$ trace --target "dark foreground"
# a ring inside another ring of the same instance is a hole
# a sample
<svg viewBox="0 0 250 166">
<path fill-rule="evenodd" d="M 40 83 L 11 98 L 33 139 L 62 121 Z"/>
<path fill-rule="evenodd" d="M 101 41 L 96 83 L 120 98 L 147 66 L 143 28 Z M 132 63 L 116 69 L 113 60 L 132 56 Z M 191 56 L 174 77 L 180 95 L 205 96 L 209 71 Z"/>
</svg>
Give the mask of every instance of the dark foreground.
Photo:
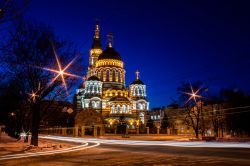
<svg viewBox="0 0 250 166">
<path fill-rule="evenodd" d="M 84 165 L 141 165 L 165 165 L 169 166 L 176 165 L 181 165 L 185 166 L 194 165 L 230 165 L 234 166 L 243 165 L 250 165 L 250 149 L 238 148 L 185 148 L 181 147 L 159 146 L 142 146 L 134 145 L 136 146 L 118 145 L 101 145 L 98 147 L 77 152 L 61 154 L 49 156 L 44 156 L 28 158 L 12 160 L 1 161 L 0 165 L 13 166 L 31 166 L 35 165 L 42 166 L 62 166 L 67 165 L 71 166 Z"/>
</svg>

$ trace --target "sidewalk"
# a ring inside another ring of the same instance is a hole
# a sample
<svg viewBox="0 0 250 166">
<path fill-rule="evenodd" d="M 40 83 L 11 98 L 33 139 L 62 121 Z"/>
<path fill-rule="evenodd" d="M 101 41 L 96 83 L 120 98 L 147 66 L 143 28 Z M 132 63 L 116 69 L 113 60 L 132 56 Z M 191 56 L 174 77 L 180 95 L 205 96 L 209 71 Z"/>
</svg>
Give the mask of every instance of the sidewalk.
<svg viewBox="0 0 250 166">
<path fill-rule="evenodd" d="M 39 146 L 37 147 L 31 146 L 30 143 L 31 142 L 25 143 L 22 141 L 17 141 L 17 139 L 12 138 L 7 135 L 2 133 L 1 137 L 0 138 L 0 156 L 2 156 L 12 154 L 17 154 L 27 152 L 37 152 L 55 150 L 69 148 L 74 146 L 76 144 L 74 143 L 69 143 L 57 141 L 40 139 L 39 142 Z"/>
</svg>

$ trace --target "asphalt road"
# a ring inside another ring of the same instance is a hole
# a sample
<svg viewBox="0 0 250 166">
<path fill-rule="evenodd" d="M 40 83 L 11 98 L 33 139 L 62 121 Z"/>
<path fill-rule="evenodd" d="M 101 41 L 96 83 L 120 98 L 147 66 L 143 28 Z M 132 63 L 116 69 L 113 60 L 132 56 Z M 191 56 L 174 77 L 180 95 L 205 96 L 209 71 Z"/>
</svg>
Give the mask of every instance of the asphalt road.
<svg viewBox="0 0 250 166">
<path fill-rule="evenodd" d="M 169 166 L 176 165 L 183 165 L 187 166 L 192 165 L 231 165 L 235 166 L 242 165 L 250 165 L 250 148 L 231 148 L 192 147 L 193 146 L 188 147 L 160 145 L 140 145 L 116 144 L 108 143 L 110 144 L 101 143 L 100 145 L 92 148 L 67 153 L 33 157 L 19 159 L 5 160 L 0 162 L 0 165 L 14 166 L 15 165 L 34 166 L 32 165 L 45 166 L 49 165 L 61 166 L 68 165 L 72 166 L 83 165 L 124 165 L 165 165 Z M 89 146 L 94 145 L 95 143 L 89 142 Z"/>
</svg>

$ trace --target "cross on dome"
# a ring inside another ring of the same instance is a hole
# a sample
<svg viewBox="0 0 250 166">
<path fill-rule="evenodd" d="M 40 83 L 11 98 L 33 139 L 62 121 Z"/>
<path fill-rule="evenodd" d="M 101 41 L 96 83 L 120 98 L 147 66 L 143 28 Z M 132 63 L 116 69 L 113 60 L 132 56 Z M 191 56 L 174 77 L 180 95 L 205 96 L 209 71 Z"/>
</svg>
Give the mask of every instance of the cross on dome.
<svg viewBox="0 0 250 166">
<path fill-rule="evenodd" d="M 139 77 L 140 71 L 139 73 L 138 69 L 135 73 L 136 73 L 136 78 L 138 81 Z"/>
<path fill-rule="evenodd" d="M 107 37 L 108 39 L 108 47 L 112 48 L 113 42 L 113 34 L 112 33 L 108 33 Z"/>
</svg>

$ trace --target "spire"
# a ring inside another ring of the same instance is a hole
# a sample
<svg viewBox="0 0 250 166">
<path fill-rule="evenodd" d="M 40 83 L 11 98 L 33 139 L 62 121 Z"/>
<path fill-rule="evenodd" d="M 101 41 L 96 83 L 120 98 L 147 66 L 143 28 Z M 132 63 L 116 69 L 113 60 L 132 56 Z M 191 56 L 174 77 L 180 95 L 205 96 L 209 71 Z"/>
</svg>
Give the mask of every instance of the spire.
<svg viewBox="0 0 250 166">
<path fill-rule="evenodd" d="M 95 29 L 94 38 L 92 46 L 92 49 L 97 48 L 97 49 L 101 49 L 100 34 L 100 29 L 99 22 L 100 21 L 96 20 Z"/>
<path fill-rule="evenodd" d="M 94 37 L 95 39 L 99 39 L 100 37 L 100 35 L 99 22 L 97 18 L 95 28 L 95 33 Z"/>
<path fill-rule="evenodd" d="M 112 48 L 113 42 L 113 34 L 112 33 L 108 33 L 107 37 L 108 39 L 108 47 Z"/>
<path fill-rule="evenodd" d="M 139 80 L 139 76 L 140 72 L 138 70 L 134 73 L 136 73 L 136 79 Z"/>
</svg>

